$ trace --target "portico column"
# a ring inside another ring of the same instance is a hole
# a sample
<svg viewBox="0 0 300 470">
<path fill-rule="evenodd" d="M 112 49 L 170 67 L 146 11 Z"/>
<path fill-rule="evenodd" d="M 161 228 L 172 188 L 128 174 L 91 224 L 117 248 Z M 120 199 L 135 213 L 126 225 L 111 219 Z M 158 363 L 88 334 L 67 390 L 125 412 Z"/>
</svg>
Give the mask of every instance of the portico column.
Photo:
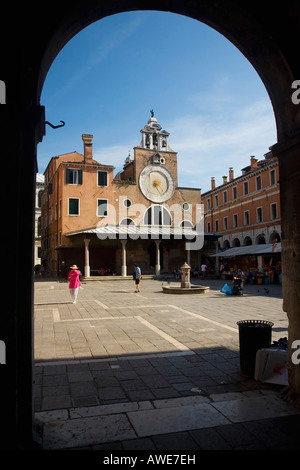
<svg viewBox="0 0 300 470">
<path fill-rule="evenodd" d="M 90 277 L 90 272 L 89 255 L 89 247 L 90 239 L 84 239 L 85 247 L 85 277 Z"/>
<path fill-rule="evenodd" d="M 190 250 L 188 249 L 186 250 L 187 254 L 187 263 L 190 267 Z"/>
<path fill-rule="evenodd" d="M 127 240 L 119 240 L 121 241 L 122 249 L 122 276 L 126 276 L 127 274 L 126 256 L 126 246 Z"/>
<path fill-rule="evenodd" d="M 289 323 L 288 328 L 288 344 L 287 361 L 289 389 L 287 398 L 291 397 L 297 401 L 300 406 L 300 365 L 299 361 L 300 319 L 299 295 L 300 289 L 300 209 L 299 198 L 300 176 L 300 137 L 293 137 L 284 142 L 275 145 L 271 148 L 273 155 L 278 157 L 279 163 L 280 204 L 282 235 L 282 280 L 283 302 L 283 311 L 287 313 Z"/>
<path fill-rule="evenodd" d="M 156 275 L 160 275 L 160 268 L 161 270 L 160 263 L 160 240 L 155 240 L 156 246 Z"/>
</svg>

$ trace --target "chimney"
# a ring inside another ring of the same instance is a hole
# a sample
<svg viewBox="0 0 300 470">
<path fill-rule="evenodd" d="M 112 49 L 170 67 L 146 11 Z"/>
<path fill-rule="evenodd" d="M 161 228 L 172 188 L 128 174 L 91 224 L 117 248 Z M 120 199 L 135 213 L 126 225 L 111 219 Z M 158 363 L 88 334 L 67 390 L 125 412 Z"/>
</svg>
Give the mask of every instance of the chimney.
<svg viewBox="0 0 300 470">
<path fill-rule="evenodd" d="M 223 177 L 223 184 L 226 184 L 227 182 L 227 176 L 223 176 L 222 179 Z"/>
<path fill-rule="evenodd" d="M 258 160 L 253 156 L 250 157 L 251 171 L 257 168 L 258 166 L 258 162 L 257 164 Z"/>
<path fill-rule="evenodd" d="M 211 177 L 211 188 L 212 190 L 215 189 L 215 178 L 213 177 Z"/>
<path fill-rule="evenodd" d="M 82 139 L 84 143 L 84 163 L 91 163 L 92 161 L 92 143 L 93 135 L 83 134 L 82 135 Z"/>
<path fill-rule="evenodd" d="M 229 169 L 229 181 L 232 181 L 234 178 L 234 174 L 233 169 L 231 166 Z"/>
</svg>

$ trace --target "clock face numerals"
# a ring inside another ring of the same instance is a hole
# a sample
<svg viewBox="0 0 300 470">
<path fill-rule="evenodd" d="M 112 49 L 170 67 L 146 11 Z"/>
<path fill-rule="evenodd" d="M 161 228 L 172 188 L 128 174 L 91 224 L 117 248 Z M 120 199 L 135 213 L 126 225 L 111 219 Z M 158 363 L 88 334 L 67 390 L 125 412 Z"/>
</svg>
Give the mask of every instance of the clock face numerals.
<svg viewBox="0 0 300 470">
<path fill-rule="evenodd" d="M 139 182 L 140 188 L 145 197 L 150 200 L 157 203 L 163 202 L 167 200 L 173 195 L 175 187 L 173 178 L 169 171 L 164 167 L 158 167 L 153 165 L 149 165 L 142 171 L 139 178 Z"/>
</svg>

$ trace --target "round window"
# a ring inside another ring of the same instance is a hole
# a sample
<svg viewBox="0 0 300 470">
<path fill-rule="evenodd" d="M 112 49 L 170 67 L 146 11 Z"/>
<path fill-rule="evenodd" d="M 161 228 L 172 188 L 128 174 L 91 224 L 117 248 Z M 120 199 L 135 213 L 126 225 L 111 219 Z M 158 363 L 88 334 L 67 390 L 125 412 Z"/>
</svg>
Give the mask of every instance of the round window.
<svg viewBox="0 0 300 470">
<path fill-rule="evenodd" d="M 124 202 L 123 201 L 125 207 L 130 207 L 131 205 L 131 200 L 129 199 L 125 199 Z"/>
</svg>

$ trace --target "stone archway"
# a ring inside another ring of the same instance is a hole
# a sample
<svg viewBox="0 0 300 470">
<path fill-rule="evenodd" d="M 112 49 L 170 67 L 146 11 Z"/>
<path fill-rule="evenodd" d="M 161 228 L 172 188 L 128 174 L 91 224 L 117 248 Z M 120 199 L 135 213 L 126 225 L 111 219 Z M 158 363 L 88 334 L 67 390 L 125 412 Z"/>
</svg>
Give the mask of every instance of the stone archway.
<svg viewBox="0 0 300 470">
<path fill-rule="evenodd" d="M 236 239 L 235 237 L 232 243 L 232 247 L 240 247 L 241 245 L 239 238 L 236 237 Z"/>
<path fill-rule="evenodd" d="M 243 242 L 243 246 L 247 246 L 252 245 L 252 240 L 250 236 L 246 236 Z"/>
<path fill-rule="evenodd" d="M 291 45 L 297 44 L 300 20 L 300 3 L 292 0 L 288 7 L 261 9 L 261 2 L 254 0 L 250 3 L 228 0 L 224 9 L 224 0 L 192 0 L 186 4 L 176 0 L 114 0 L 104 3 L 99 0 L 73 0 L 72 5 L 54 0 L 47 10 L 47 15 L 38 16 L 35 4 L 22 3 L 15 12 L 14 4 L 7 2 L 2 7 L 2 14 L 8 26 L 0 32 L 3 46 L 1 79 L 5 85 L 7 103 L 0 108 L 2 168 L 3 174 L 13 175 L 18 184 L 18 191 L 13 184 L 7 191 L 3 217 L 9 230 L 10 244 L 15 250 L 4 250 L 2 261 L 8 282 L 5 291 L 8 306 L 1 315 L 0 324 L 1 340 L 6 344 L 7 363 L 0 369 L 1 389 L 1 405 L 2 426 L 6 431 L 1 443 L 2 448 L 22 448 L 30 446 L 32 439 L 32 372 L 33 253 L 35 180 L 37 144 L 45 134 L 45 121 L 44 110 L 40 103 L 40 96 L 44 80 L 54 58 L 72 37 L 89 24 L 108 15 L 133 10 L 159 10 L 182 14 L 203 22 L 215 29 L 229 39 L 248 59 L 263 81 L 271 100 L 276 120 L 278 143 L 273 146 L 272 151 L 279 158 L 282 220 L 283 308 L 289 319 L 289 350 L 288 359 L 290 396 L 300 396 L 300 366 L 292 362 L 293 342 L 300 339 L 300 310 L 298 296 L 300 285 L 299 277 L 300 259 L 300 209 L 296 204 L 300 179 L 300 108 L 291 101 L 292 83 L 300 77 L 300 68 L 297 54 L 291 53 Z M 21 283 L 18 268 L 20 262 L 27 274 Z M 6 30 L 14 31 L 13 40 L 8 40 Z"/>
</svg>

